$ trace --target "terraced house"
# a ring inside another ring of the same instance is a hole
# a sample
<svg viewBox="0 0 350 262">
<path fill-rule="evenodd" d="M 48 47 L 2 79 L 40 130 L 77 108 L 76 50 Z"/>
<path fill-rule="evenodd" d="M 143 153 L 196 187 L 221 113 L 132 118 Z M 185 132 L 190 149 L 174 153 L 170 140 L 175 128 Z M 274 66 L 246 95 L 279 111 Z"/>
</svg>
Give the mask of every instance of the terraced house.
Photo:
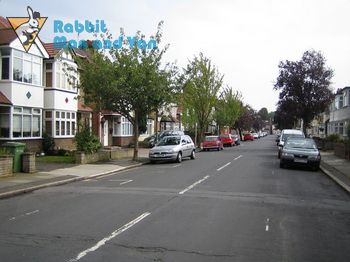
<svg viewBox="0 0 350 262">
<path fill-rule="evenodd" d="M 28 150 L 38 152 L 42 150 L 42 138 L 45 133 L 54 138 L 56 148 L 75 150 L 74 137 L 83 125 L 89 127 L 100 139 L 103 146 L 125 146 L 132 142 L 133 136 L 133 128 L 130 122 L 119 113 L 107 111 L 95 112 L 88 106 L 84 105 L 83 95 L 77 87 L 79 75 L 71 71 L 67 75 L 67 67 L 77 69 L 76 57 L 87 58 L 87 51 L 79 49 L 55 49 L 52 43 L 43 43 L 37 38 L 27 54 L 23 48 L 15 33 L 5 18 L 0 17 L 0 138 L 0 144 L 8 141 L 25 142 Z M 148 118 L 148 130 L 143 137 L 153 133 L 153 120 Z"/>
</svg>

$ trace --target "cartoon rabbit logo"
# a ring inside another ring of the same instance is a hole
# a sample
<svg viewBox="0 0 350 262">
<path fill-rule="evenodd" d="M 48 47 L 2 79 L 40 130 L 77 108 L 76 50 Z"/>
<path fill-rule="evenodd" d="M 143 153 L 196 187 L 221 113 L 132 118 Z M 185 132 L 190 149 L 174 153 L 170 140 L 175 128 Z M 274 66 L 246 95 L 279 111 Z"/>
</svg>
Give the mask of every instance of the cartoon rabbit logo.
<svg viewBox="0 0 350 262">
<path fill-rule="evenodd" d="M 34 13 L 33 9 L 29 6 L 27 6 L 28 17 L 24 18 L 25 17 L 17 17 L 7 18 L 18 37 L 24 48 L 27 52 L 36 38 L 47 18 L 48 17 L 40 17 L 40 13 L 35 11 Z"/>
</svg>

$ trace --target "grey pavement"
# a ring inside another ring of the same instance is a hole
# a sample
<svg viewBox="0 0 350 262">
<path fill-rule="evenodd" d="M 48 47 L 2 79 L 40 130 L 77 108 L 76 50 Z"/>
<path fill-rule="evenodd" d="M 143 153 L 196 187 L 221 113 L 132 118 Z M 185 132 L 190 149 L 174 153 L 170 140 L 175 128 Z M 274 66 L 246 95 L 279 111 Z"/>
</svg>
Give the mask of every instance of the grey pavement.
<svg viewBox="0 0 350 262">
<path fill-rule="evenodd" d="M 321 152 L 321 170 L 348 192 L 350 193 L 350 161 L 335 156 L 333 151 L 330 151 L 326 152 Z"/>
<path fill-rule="evenodd" d="M 5 198 L 29 192 L 46 187 L 52 186 L 56 186 L 64 184 L 93 178 L 113 173 L 140 166 L 148 162 L 148 149 L 139 149 L 139 161 L 133 161 L 129 159 L 112 160 L 105 162 L 100 162 L 92 164 L 79 165 L 75 164 L 49 163 L 37 162 L 37 172 L 32 174 L 24 173 L 16 173 L 11 176 L 0 178 L 0 198 Z"/>
</svg>

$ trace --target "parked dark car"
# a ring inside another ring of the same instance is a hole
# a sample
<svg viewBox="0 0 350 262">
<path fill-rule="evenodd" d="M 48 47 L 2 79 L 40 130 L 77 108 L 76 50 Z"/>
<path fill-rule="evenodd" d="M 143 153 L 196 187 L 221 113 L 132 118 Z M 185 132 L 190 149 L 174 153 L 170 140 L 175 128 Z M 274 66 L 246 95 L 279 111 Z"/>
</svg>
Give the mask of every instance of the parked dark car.
<svg viewBox="0 0 350 262">
<path fill-rule="evenodd" d="M 281 153 L 280 162 L 280 167 L 283 168 L 289 166 L 300 165 L 310 167 L 314 170 L 318 170 L 320 165 L 321 157 L 320 153 L 316 144 L 313 139 L 307 138 L 303 138 L 291 137 L 286 140 L 283 148 Z"/>
</svg>

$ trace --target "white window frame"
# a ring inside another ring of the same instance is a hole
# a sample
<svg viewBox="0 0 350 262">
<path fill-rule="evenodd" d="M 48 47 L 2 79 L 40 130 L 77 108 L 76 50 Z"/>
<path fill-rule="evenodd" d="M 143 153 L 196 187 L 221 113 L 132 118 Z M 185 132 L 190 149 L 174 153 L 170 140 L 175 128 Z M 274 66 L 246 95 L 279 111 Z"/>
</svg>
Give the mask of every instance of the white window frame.
<svg viewBox="0 0 350 262">
<path fill-rule="evenodd" d="M 133 126 L 132 124 L 126 117 L 122 116 L 121 119 L 121 136 L 133 136 Z"/>
<path fill-rule="evenodd" d="M 37 139 L 42 137 L 42 109 L 40 108 L 34 108 L 26 107 L 14 106 L 12 111 L 12 115 L 11 119 L 12 123 L 12 128 L 10 136 L 14 139 Z M 20 116 L 21 120 L 21 124 L 20 131 L 21 135 L 19 136 L 15 136 L 13 135 L 14 131 L 14 120 L 15 116 Z M 24 136 L 24 116 L 30 116 L 30 136 Z M 33 136 L 34 131 L 34 120 L 33 122 L 34 117 L 39 117 L 39 135 L 37 136 Z M 19 110 L 21 111 L 16 112 L 15 113 L 15 109 Z M 28 111 L 29 109 L 30 113 L 24 111 Z"/>
<path fill-rule="evenodd" d="M 49 121 L 51 121 L 52 128 L 52 132 L 51 136 L 55 138 L 70 138 L 74 137 L 77 131 L 77 112 L 73 111 L 55 110 L 45 110 L 44 117 L 44 122 Z M 50 117 L 46 117 L 46 112 L 52 112 L 51 115 L 51 119 Z M 62 127 L 64 124 L 64 135 L 62 132 Z M 58 126 L 57 124 L 58 121 Z M 58 135 L 57 133 L 58 130 Z"/>
<path fill-rule="evenodd" d="M 14 49 L 11 53 L 12 58 L 10 63 L 12 63 L 11 70 L 11 75 L 12 73 L 11 79 L 16 82 L 23 83 L 36 86 L 42 86 L 42 77 L 43 71 L 42 66 L 43 68 L 42 62 L 43 64 L 42 58 L 39 57 L 32 54 L 27 53 Z M 14 70 L 14 65 L 15 59 L 19 59 L 22 63 L 22 80 L 16 80 L 13 78 Z M 30 72 L 31 77 L 31 81 L 29 82 L 25 82 L 24 79 L 24 62 L 30 62 L 31 74 Z M 40 71 L 39 69 L 40 74 L 38 77 L 38 83 L 33 83 L 33 65 L 39 65 Z"/>
</svg>

